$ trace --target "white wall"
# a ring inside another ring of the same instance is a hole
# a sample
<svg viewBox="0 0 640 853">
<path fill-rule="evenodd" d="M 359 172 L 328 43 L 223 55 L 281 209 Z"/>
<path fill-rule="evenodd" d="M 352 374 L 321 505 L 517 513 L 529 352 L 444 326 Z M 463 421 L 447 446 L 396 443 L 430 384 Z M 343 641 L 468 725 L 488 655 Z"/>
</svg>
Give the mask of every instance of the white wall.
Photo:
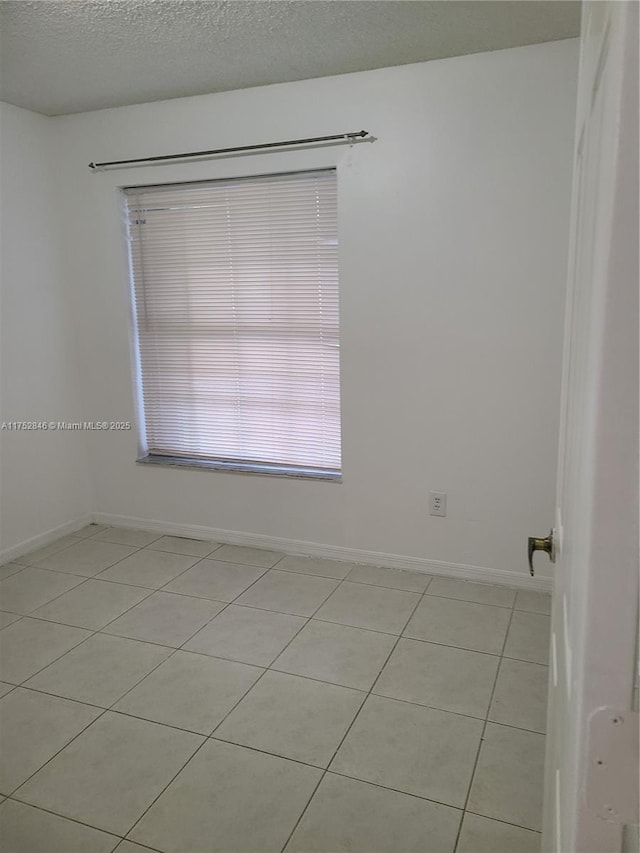
<svg viewBox="0 0 640 853">
<path fill-rule="evenodd" d="M 3 103 L 0 107 L 1 150 L 0 155 L 1 204 L 0 217 L 2 293 L 0 421 L 69 421 L 79 416 L 77 357 L 64 287 L 59 272 L 59 241 L 56 234 L 59 206 L 54 196 L 50 152 L 51 124 L 47 118 Z M 25 551 L 24 542 L 39 544 L 67 525 L 77 523 L 90 512 L 88 468 L 85 437 L 77 433 L 58 433 L 51 431 L 13 431 L 1 430 L 1 517 L 0 550 L 6 558 L 14 547 Z"/>
<path fill-rule="evenodd" d="M 578 45 L 573 40 L 329 78 L 63 117 L 54 120 L 56 173 L 64 200 L 59 215 L 66 224 L 64 274 L 73 286 L 81 336 L 86 418 L 124 421 L 134 418 L 129 352 L 128 286 L 117 206 L 116 185 L 165 182 L 339 164 L 339 187 L 344 481 L 340 484 L 135 465 L 135 434 L 89 434 L 95 512 L 145 520 L 208 527 L 441 562 L 526 574 L 526 536 L 546 533 L 553 521 L 562 333 Z M 89 162 L 351 131 L 363 128 L 376 135 L 374 144 L 91 174 Z M 428 516 L 428 490 L 448 491 L 448 517 Z"/>
</svg>

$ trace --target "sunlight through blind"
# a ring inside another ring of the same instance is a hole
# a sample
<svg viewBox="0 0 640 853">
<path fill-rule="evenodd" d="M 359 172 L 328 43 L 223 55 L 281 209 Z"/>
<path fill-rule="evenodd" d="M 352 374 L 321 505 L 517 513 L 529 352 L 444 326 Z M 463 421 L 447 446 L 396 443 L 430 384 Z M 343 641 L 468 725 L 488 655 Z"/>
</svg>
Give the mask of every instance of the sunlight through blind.
<svg viewBox="0 0 640 853">
<path fill-rule="evenodd" d="M 125 189 L 147 455 L 157 457 L 249 465 L 299 473 L 338 475 L 341 468 L 337 238 L 337 190 L 335 169 L 255 178 Z"/>
</svg>

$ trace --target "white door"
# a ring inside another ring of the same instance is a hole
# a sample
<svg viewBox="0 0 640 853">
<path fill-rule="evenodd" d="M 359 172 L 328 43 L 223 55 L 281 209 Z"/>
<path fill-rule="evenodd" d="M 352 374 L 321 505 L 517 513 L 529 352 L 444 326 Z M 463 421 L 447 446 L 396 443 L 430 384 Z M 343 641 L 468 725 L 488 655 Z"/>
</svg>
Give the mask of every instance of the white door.
<svg viewBox="0 0 640 853">
<path fill-rule="evenodd" d="M 635 658 L 638 640 L 638 60 L 638 6 L 636 2 L 584 2 L 583 9 L 572 219 L 572 240 L 568 288 L 555 540 L 557 549 L 553 608 L 543 841 L 543 850 L 558 853 L 620 853 L 623 823 L 637 823 L 637 719 L 632 714 Z"/>
</svg>

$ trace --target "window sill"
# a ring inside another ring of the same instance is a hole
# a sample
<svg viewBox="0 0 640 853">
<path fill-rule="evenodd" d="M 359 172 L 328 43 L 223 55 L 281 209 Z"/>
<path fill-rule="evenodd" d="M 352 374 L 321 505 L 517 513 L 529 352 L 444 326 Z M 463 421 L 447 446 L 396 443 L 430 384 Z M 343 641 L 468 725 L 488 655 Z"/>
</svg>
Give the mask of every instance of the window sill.
<svg viewBox="0 0 640 853">
<path fill-rule="evenodd" d="M 219 472 L 227 473 L 282 477 L 293 479 L 307 479 L 338 483 L 342 483 L 342 473 L 333 471 L 300 467 L 291 467 L 263 464 L 216 460 L 205 460 L 196 458 L 165 456 L 150 454 L 137 459 L 136 463 L 167 467 L 173 467 L 203 470 L 213 470 Z"/>
</svg>

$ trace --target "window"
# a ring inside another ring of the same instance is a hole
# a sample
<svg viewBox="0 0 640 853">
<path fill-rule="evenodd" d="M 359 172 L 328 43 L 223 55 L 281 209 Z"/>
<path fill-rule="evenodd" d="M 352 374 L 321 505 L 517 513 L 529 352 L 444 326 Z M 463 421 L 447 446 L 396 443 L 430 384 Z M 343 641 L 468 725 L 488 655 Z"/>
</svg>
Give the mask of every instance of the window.
<svg viewBox="0 0 640 853">
<path fill-rule="evenodd" d="M 264 177 L 125 189 L 132 274 L 145 460 L 334 478 L 341 474 L 337 236 L 337 190 L 335 169 Z"/>
</svg>

